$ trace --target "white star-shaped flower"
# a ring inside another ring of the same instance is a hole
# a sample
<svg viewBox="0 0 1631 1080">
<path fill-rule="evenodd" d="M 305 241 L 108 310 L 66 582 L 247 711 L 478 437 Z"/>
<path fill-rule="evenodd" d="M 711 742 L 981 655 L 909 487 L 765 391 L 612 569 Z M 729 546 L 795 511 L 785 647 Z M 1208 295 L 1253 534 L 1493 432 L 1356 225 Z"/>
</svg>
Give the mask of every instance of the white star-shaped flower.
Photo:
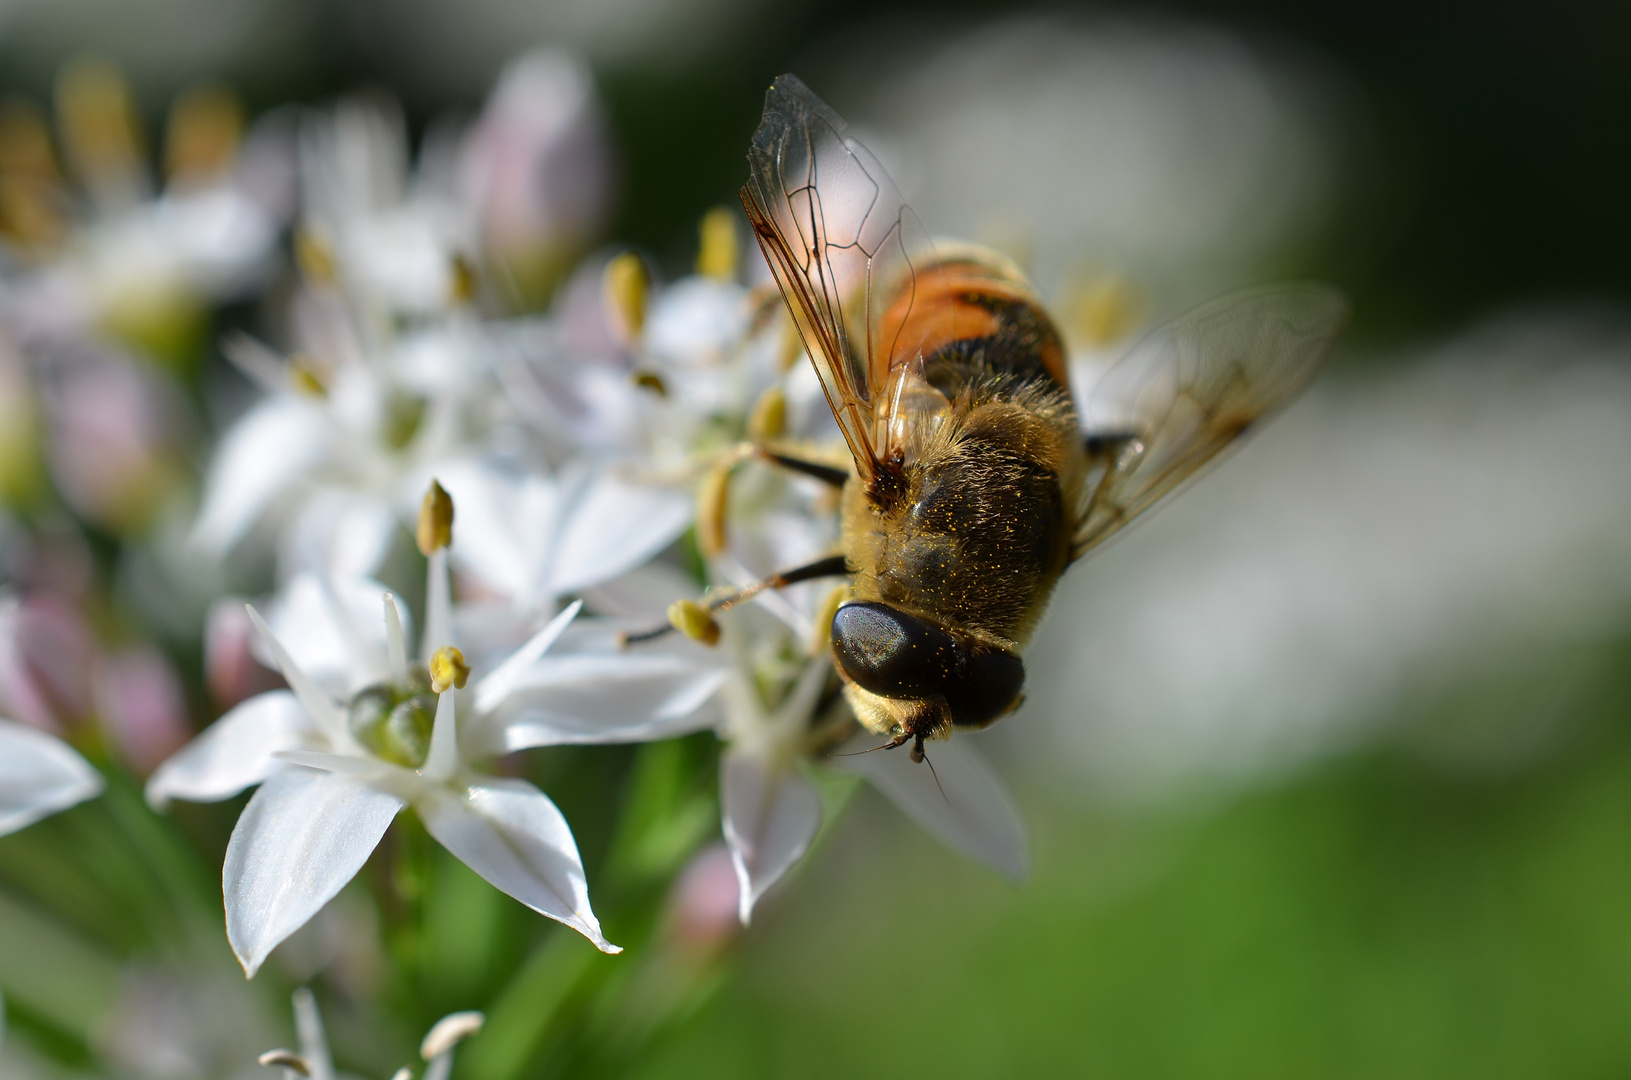
<svg viewBox="0 0 1631 1080">
<path fill-rule="evenodd" d="M 148 783 L 148 799 L 159 807 L 172 798 L 212 802 L 259 783 L 234 832 L 223 869 L 229 941 L 251 976 L 273 948 L 312 917 L 361 867 L 401 808 L 411 804 L 431 834 L 490 882 L 528 906 L 577 929 L 603 950 L 612 952 L 590 907 L 583 869 L 569 826 L 549 798 L 527 782 L 477 773 L 473 761 L 524 746 L 574 742 L 659 737 L 685 725 L 716 690 L 722 674 L 673 650 L 642 655 L 616 651 L 611 634 L 584 633 L 563 655 L 548 655 L 578 613 L 579 604 L 566 609 L 509 657 L 463 691 L 468 671 L 454 646 L 447 562 L 452 510 L 448 502 L 440 534 L 430 534 L 424 664 L 410 664 L 402 616 L 394 597 L 384 593 L 383 635 L 367 635 L 337 589 L 328 590 L 327 616 L 302 629 L 314 640 L 338 643 L 351 657 L 348 671 L 331 667 L 319 683 L 252 608 L 251 618 L 291 689 L 261 694 L 239 705 L 158 769 Z"/>
</svg>

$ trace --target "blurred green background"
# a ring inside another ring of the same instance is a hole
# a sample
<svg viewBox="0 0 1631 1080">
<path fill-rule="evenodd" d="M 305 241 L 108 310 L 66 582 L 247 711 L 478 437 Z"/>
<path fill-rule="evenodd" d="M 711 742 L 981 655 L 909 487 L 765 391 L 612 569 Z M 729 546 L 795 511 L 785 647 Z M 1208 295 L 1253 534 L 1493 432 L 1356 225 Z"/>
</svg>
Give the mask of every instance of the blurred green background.
<svg viewBox="0 0 1631 1080">
<path fill-rule="evenodd" d="M 1631 613 L 1617 600 L 1587 633 L 1535 627 L 1516 666 L 1503 653 L 1406 687 L 1365 733 L 1275 768 L 1123 798 L 1084 774 L 1034 780 L 1026 730 L 1006 731 L 1007 771 L 1035 832 L 1032 880 L 1011 885 L 939 848 L 869 794 L 861 794 L 734 947 L 739 965 L 635 1073 L 643 1077 L 1001 1076 L 1232 1077 L 1601 1077 L 1631 1068 Z M 1046 7 L 1049 16 L 1197 22 L 1314 64 L 1346 104 L 1341 196 L 1295 269 L 1338 280 L 1358 312 L 1340 375 L 1353 380 L 1411 364 L 1414 343 L 1437 341 L 1512 308 L 1562 303 L 1618 326 L 1631 288 L 1630 7 L 1619 5 L 1259 2 Z M 505 58 L 536 42 L 558 41 L 590 54 L 621 152 L 623 184 L 609 241 L 643 246 L 675 274 L 690 260 L 699 214 L 733 198 L 766 82 L 784 69 L 853 87 L 936 36 L 979 32 L 989 4 L 745 3 L 562 5 L 146 0 L 102 8 L 86 0 L 0 1 L 0 89 L 45 98 L 61 62 L 88 49 L 120 62 L 155 120 L 173 91 L 204 76 L 230 81 L 257 112 L 291 100 L 317 104 L 356 87 L 380 86 L 402 98 L 417 131 L 448 110 L 474 112 Z M 1543 732 L 1495 761 L 1424 751 L 1445 727 L 1465 746 L 1516 726 Z M 575 939 L 549 956 L 567 964 L 590 949 Z M 586 852 L 605 849 L 585 811 Z M 1605 475 L 1631 481 L 1631 462 L 1609 463 Z M 1607 539 L 1631 566 L 1631 535 Z M 455 986 L 429 1008 L 460 1007 Z M 41 825 L 35 844 L 72 826 Z M 1631 363 L 1614 345 L 1606 363 Z"/>
</svg>

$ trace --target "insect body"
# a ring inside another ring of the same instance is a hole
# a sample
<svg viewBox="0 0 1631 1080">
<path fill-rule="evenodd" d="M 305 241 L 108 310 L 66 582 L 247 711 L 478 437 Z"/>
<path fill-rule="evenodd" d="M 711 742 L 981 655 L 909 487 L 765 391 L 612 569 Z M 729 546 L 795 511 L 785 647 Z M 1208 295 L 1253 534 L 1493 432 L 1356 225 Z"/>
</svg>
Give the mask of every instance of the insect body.
<svg viewBox="0 0 1631 1080">
<path fill-rule="evenodd" d="M 830 631 L 834 659 L 859 722 L 922 758 L 923 740 L 989 724 L 1019 705 L 1025 672 L 1020 655 L 1064 569 L 1205 463 L 1244 429 L 1304 385 L 1345 315 L 1345 305 L 1331 290 L 1308 286 L 1261 290 L 1213 302 L 1156 331 L 1106 374 L 1079 411 L 1071 398 L 1061 337 L 1017 267 L 995 253 L 965 245 L 933 246 L 874 157 L 844 132 L 843 121 L 792 75 L 773 83 L 750 152 L 743 203 L 851 451 L 854 468 L 843 490 L 843 566 L 853 577 L 852 600 L 837 609 Z"/>
</svg>

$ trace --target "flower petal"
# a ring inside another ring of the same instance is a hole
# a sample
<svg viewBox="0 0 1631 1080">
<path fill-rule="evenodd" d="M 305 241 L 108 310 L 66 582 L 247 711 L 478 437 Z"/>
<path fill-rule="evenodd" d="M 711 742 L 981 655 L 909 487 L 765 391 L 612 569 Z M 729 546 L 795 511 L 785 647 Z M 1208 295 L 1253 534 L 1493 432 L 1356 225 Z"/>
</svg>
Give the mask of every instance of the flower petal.
<svg viewBox="0 0 1631 1080">
<path fill-rule="evenodd" d="M 428 831 L 451 852 L 496 887 L 536 911 L 576 929 L 606 953 L 622 951 L 605 939 L 590 905 L 582 863 L 572 833 L 560 811 L 541 791 L 524 781 L 486 778 L 461 793 L 441 787 L 431 788 L 415 803 Z"/>
<path fill-rule="evenodd" d="M 746 925 L 759 898 L 806 852 L 821 823 L 821 801 L 815 786 L 787 760 L 773 752 L 731 746 L 721 761 L 721 790 L 723 829 L 740 885 L 739 918 Z"/>
<path fill-rule="evenodd" d="M 253 976 L 272 949 L 315 915 L 361 868 L 404 803 L 401 799 L 347 776 L 290 767 L 268 777 L 246 807 L 233 832 L 224 860 L 223 883 L 228 939 L 249 977 Z"/>
<path fill-rule="evenodd" d="M 1028 844 L 1024 822 L 1000 779 L 965 734 L 926 745 L 927 763 L 913 763 L 904 748 L 873 753 L 860 753 L 878 745 L 881 737 L 867 733 L 851 739 L 840 751 L 854 756 L 833 758 L 832 766 L 865 777 L 916 823 L 952 847 L 1012 877 L 1021 879 L 1028 874 Z"/>
<path fill-rule="evenodd" d="M 288 581 L 266 605 L 265 618 L 276 637 L 303 672 L 334 695 L 343 698 L 366 685 L 387 679 L 390 675 L 387 630 L 381 615 L 381 599 L 389 590 L 379 582 L 364 578 L 329 579 L 314 573 L 303 573 Z M 412 640 L 411 614 L 399 600 L 397 604 L 406 640 Z M 263 640 L 257 642 L 257 653 L 270 665 L 275 658 Z"/>
<path fill-rule="evenodd" d="M 665 738 L 717 725 L 718 711 L 707 707 L 726 678 L 728 657 L 676 635 L 633 647 L 619 647 L 613 627 L 580 619 L 537 663 L 509 678 L 510 685 L 503 697 L 483 695 L 482 716 L 468 731 L 473 752 L 504 753 L 528 747 L 577 743 L 615 743 Z"/>
<path fill-rule="evenodd" d="M 421 772 L 426 779 L 438 783 L 447 782 L 453 775 L 459 766 L 459 756 L 457 736 L 456 693 L 451 687 L 438 695 L 438 702 L 434 719 L 430 747 Z"/>
<path fill-rule="evenodd" d="M 517 605 L 527 607 L 539 601 L 538 591 L 547 583 L 541 580 L 541 561 L 547 562 L 559 529 L 557 488 L 551 479 L 532 471 L 505 470 L 496 462 L 466 459 L 439 469 L 436 477 L 453 499 L 456 513 L 456 542 L 450 554 L 458 568 Z"/>
<path fill-rule="evenodd" d="M 40 819 L 99 794 L 104 786 L 102 778 L 77 752 L 57 738 L 17 721 L 0 718 L 0 836 L 16 831 Z"/>
<path fill-rule="evenodd" d="M 577 601 L 565 609 L 490 673 L 478 682 L 474 690 L 476 709 L 480 712 L 489 712 L 498 707 L 513 690 L 519 679 L 539 661 L 566 629 L 582 608 L 582 601 Z"/>
<path fill-rule="evenodd" d="M 221 556 L 235 544 L 284 489 L 325 454 L 325 434 L 320 412 L 309 403 L 289 396 L 274 396 L 246 413 L 223 437 L 204 485 L 202 504 L 192 540 L 212 555 Z"/>
<path fill-rule="evenodd" d="M 292 692 L 280 690 L 262 693 L 234 707 L 159 766 L 148 781 L 145 794 L 150 805 L 161 812 L 173 798 L 196 802 L 211 802 L 224 799 L 262 781 L 282 766 L 274 756 L 279 752 L 315 744 L 321 739 L 318 729 Z"/>
<path fill-rule="evenodd" d="M 245 606 L 250 618 L 258 633 L 260 641 L 272 654 L 278 668 L 288 682 L 303 709 L 318 728 L 332 741 L 343 744 L 350 738 L 345 728 L 345 718 L 338 703 L 314 682 L 290 655 L 253 606 Z"/>
<path fill-rule="evenodd" d="M 648 560 L 677 538 L 693 518 L 692 498 L 675 489 L 633 483 L 619 477 L 611 468 L 604 468 L 591 481 L 570 510 L 559 537 L 550 587 L 554 595 L 569 594 L 614 577 Z"/>
</svg>

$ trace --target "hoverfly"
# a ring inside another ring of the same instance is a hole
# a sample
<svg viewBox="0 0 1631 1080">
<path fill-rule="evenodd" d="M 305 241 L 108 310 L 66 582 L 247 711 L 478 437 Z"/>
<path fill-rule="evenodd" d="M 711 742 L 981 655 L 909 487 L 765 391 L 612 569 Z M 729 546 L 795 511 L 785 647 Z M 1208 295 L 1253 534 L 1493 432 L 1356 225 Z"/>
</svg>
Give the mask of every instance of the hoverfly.
<svg viewBox="0 0 1631 1080">
<path fill-rule="evenodd" d="M 842 487 L 842 553 L 715 598 L 707 607 L 724 608 L 758 591 L 824 576 L 850 575 L 852 598 L 837 608 L 829 630 L 833 659 L 858 722 L 922 760 L 924 740 L 987 726 L 1018 707 L 1026 674 L 1021 655 L 1063 570 L 1136 517 L 1305 385 L 1347 314 L 1342 297 L 1322 286 L 1288 286 L 1242 293 L 1202 306 L 1155 330 L 1103 375 L 1080 412 L 1072 399 L 1061 336 L 1018 267 L 997 253 L 966 244 L 933 246 L 875 157 L 845 132 L 843 120 L 793 75 L 774 80 L 749 151 L 750 175 L 741 200 L 851 453 L 853 469 L 840 470 L 766 451 L 764 456 Z"/>
</svg>

